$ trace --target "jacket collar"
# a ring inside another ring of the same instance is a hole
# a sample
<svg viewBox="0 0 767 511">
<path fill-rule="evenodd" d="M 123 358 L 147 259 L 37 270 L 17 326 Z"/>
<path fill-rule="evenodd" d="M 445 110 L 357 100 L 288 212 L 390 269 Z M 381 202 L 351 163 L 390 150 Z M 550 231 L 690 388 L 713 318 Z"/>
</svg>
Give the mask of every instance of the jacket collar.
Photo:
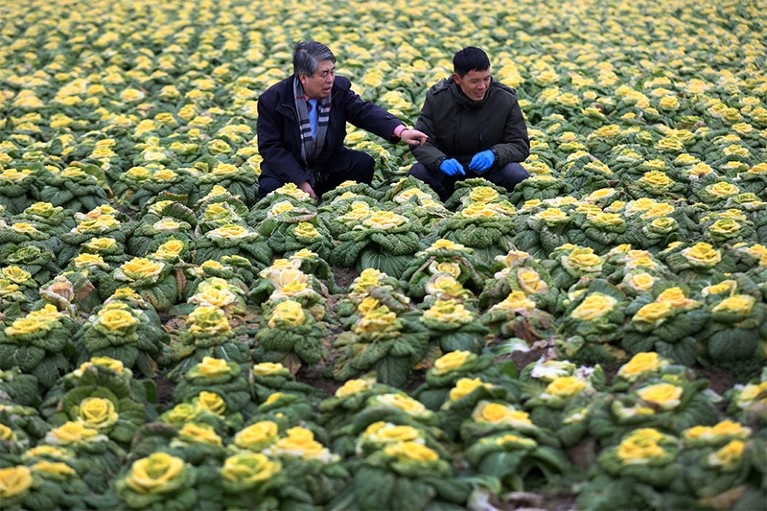
<svg viewBox="0 0 767 511">
<path fill-rule="evenodd" d="M 293 96 L 293 82 L 296 74 L 293 74 L 279 83 L 280 87 L 280 92 L 278 96 L 279 102 L 276 108 L 276 111 L 292 119 L 297 120 L 298 117 L 295 110 L 295 102 Z"/>
</svg>

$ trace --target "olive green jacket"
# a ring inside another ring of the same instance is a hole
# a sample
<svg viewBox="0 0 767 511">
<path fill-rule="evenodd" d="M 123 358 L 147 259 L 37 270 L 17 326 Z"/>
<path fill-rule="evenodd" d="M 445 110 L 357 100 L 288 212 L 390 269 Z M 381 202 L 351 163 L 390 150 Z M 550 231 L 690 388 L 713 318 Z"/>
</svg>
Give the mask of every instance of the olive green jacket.
<svg viewBox="0 0 767 511">
<path fill-rule="evenodd" d="M 437 170 L 442 161 L 453 157 L 466 166 L 475 154 L 490 148 L 497 156 L 493 166 L 502 166 L 511 162 L 522 162 L 528 157 L 530 145 L 525 121 L 518 103 L 515 90 L 493 80 L 484 99 L 476 102 L 466 97 L 451 77 L 442 80 L 430 88 L 427 94 L 415 128 L 427 134 L 429 138 L 424 145 L 410 148 L 418 161 L 430 170 Z"/>
</svg>

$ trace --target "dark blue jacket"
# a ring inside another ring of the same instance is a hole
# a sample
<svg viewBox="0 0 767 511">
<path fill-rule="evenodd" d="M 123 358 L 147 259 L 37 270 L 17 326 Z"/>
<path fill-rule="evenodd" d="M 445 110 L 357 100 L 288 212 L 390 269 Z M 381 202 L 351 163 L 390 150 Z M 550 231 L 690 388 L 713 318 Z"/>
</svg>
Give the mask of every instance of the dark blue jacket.
<svg viewBox="0 0 767 511">
<path fill-rule="evenodd" d="M 298 184 L 309 180 L 309 175 L 303 164 L 301 157 L 301 142 L 293 92 L 294 74 L 287 78 L 270 87 L 259 97 L 258 106 L 257 134 L 259 152 L 263 159 L 261 164 L 262 176 L 273 177 L 284 183 L 292 182 Z M 361 99 L 351 88 L 351 83 L 347 78 L 336 75 L 331 94 L 331 106 L 328 130 L 322 152 L 314 161 L 310 161 L 310 166 L 320 172 L 333 167 L 344 168 L 350 164 L 348 152 L 343 146 L 347 122 L 393 142 L 400 140 L 393 136 L 393 131 L 402 122 L 382 108 Z"/>
</svg>

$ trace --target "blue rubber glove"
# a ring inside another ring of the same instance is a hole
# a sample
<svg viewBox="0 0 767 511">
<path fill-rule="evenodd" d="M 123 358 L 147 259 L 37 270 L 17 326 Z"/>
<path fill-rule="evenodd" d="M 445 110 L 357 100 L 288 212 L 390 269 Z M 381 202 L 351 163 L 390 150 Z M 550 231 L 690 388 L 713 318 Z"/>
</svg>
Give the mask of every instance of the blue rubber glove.
<svg viewBox="0 0 767 511">
<path fill-rule="evenodd" d="M 477 172 L 481 172 L 491 167 L 495 160 L 495 155 L 492 150 L 484 150 L 474 155 L 471 161 L 468 165 L 469 169 Z"/>
<path fill-rule="evenodd" d="M 449 176 L 461 175 L 465 175 L 463 167 L 456 159 L 451 158 L 445 160 L 440 164 L 440 168 L 441 172 Z"/>
</svg>

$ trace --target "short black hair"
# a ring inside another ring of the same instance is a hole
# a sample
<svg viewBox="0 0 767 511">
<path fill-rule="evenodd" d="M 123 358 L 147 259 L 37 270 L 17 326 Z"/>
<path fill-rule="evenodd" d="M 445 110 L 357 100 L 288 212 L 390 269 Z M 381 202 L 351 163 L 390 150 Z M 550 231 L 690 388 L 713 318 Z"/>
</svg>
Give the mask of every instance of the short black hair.
<svg viewBox="0 0 767 511">
<path fill-rule="evenodd" d="M 480 48 L 469 46 L 455 53 L 453 60 L 454 72 L 461 78 L 469 72 L 474 70 L 479 71 L 484 71 L 490 69 L 490 62 L 486 53 Z"/>
</svg>

